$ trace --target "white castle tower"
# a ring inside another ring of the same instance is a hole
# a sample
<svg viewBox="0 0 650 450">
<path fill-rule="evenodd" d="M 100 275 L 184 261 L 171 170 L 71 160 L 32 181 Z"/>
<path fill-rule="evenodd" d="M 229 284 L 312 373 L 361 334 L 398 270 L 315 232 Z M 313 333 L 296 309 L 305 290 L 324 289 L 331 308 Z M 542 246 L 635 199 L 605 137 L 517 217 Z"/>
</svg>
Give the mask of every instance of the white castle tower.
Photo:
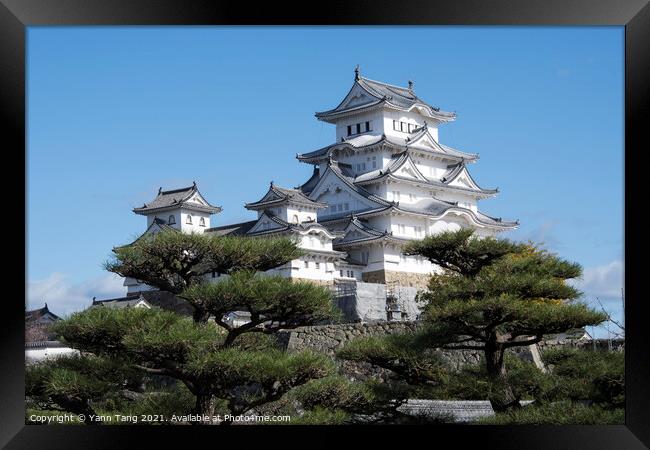
<svg viewBox="0 0 650 450">
<path fill-rule="evenodd" d="M 478 160 L 478 155 L 461 152 L 439 142 L 439 127 L 457 118 L 454 113 L 445 112 L 424 102 L 414 93 L 412 81 L 406 88 L 391 85 L 362 77 L 357 66 L 352 87 L 336 108 L 316 114 L 317 119 L 335 125 L 335 142 L 325 148 L 296 156 L 299 161 L 314 165 L 314 175 L 299 189 L 312 200 L 329 204 L 328 208 L 319 213 L 319 221 L 329 229 L 343 231 L 346 235 L 334 242 L 334 249 L 348 252 L 351 258 L 362 263 L 362 280 L 381 284 L 396 281 L 403 285 L 425 287 L 433 267 L 426 259 L 402 256 L 401 249 L 406 242 L 442 231 L 470 227 L 481 237 L 516 228 L 517 223 L 491 217 L 479 211 L 477 201 L 496 196 L 498 190 L 481 188 L 470 174 L 467 166 Z"/>
<path fill-rule="evenodd" d="M 482 188 L 471 175 L 467 167 L 478 160 L 478 154 L 465 153 L 439 142 L 439 127 L 456 119 L 455 113 L 446 112 L 423 101 L 415 94 L 412 81 L 405 88 L 363 78 L 356 66 L 353 86 L 335 109 L 315 113 L 317 119 L 335 125 L 334 142 L 323 148 L 295 156 L 300 161 L 314 166 L 313 175 L 299 187 L 285 189 L 272 183 L 260 200 L 246 204 L 246 208 L 257 213 L 257 218 L 246 222 L 214 227 L 210 227 L 210 216 L 222 210 L 212 205 L 199 193 L 197 186 L 167 191 L 160 189 L 155 200 L 132 211 L 147 217 L 147 233 L 169 228 L 183 232 L 213 233 L 217 235 L 266 236 L 291 235 L 307 253 L 302 257 L 270 272 L 287 277 L 308 280 L 323 284 L 356 283 L 360 282 L 415 288 L 425 287 L 435 267 L 425 258 L 403 256 L 402 248 L 409 241 L 448 230 L 471 228 L 480 236 L 491 236 L 517 227 L 519 223 L 489 216 L 479 210 L 477 201 L 497 196 L 498 190 Z M 131 294 L 145 288 L 136 280 L 125 280 Z"/>
</svg>

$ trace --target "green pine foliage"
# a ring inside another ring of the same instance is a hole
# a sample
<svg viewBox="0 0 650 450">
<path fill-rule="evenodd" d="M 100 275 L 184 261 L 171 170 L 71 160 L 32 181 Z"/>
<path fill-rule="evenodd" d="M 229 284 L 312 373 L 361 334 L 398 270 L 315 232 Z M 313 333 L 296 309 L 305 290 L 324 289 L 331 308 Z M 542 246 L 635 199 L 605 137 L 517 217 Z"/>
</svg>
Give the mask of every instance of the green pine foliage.
<svg viewBox="0 0 650 450">
<path fill-rule="evenodd" d="M 438 385 L 447 381 L 449 375 L 447 368 L 439 356 L 434 351 L 438 339 L 432 339 L 433 332 L 430 328 L 418 332 L 393 334 L 381 337 L 373 336 L 356 339 L 336 352 L 337 357 L 346 360 L 361 362 L 368 362 L 372 364 L 392 371 L 401 377 L 406 383 L 414 385 Z"/>
<path fill-rule="evenodd" d="M 625 423 L 624 409 L 606 409 L 599 406 L 591 406 L 566 400 L 539 405 L 532 404 L 506 412 L 498 413 L 494 416 L 479 419 L 478 424 L 489 425 L 620 425 Z"/>
<path fill-rule="evenodd" d="M 94 356 L 73 355 L 60 357 L 53 360 L 40 363 L 26 367 L 26 395 L 29 399 L 28 403 L 33 409 L 66 412 L 77 414 L 84 414 L 86 418 L 85 422 L 90 423 L 90 415 L 97 415 L 92 403 L 102 400 L 109 393 L 127 389 L 138 389 L 142 383 L 142 373 L 136 370 L 119 357 L 110 359 Z"/>
<path fill-rule="evenodd" d="M 518 397 L 507 371 L 505 354 L 508 349 L 537 343 L 547 334 L 557 333 L 602 322 L 607 318 L 604 314 L 593 310 L 578 301 L 582 294 L 566 281 L 581 276 L 582 270 L 578 264 L 564 260 L 534 245 L 489 237 L 476 238 L 468 228 L 453 232 L 445 232 L 409 243 L 404 252 L 410 255 L 422 255 L 443 269 L 432 275 L 427 290 L 417 297 L 423 306 L 423 320 L 428 328 L 404 337 L 390 337 L 355 343 L 338 355 L 343 358 L 361 360 L 392 370 L 409 383 L 422 384 L 428 381 L 417 379 L 423 371 L 417 369 L 415 378 L 407 367 L 416 367 L 427 354 L 426 349 L 432 350 L 438 348 L 481 351 L 484 355 L 485 367 L 489 380 L 489 398 L 494 409 L 500 411 L 518 407 Z"/>
<path fill-rule="evenodd" d="M 193 318 L 158 309 L 92 307 L 56 324 L 54 330 L 72 347 L 106 360 L 119 360 L 148 377 L 175 380 L 182 389 L 194 396 L 194 407 L 188 413 L 211 416 L 217 411 L 239 414 L 277 400 L 295 387 L 333 373 L 333 362 L 324 355 L 305 352 L 289 354 L 279 350 L 274 336 L 277 330 L 335 320 L 337 315 L 328 288 L 275 276 L 266 276 L 259 273 L 282 265 L 304 254 L 289 238 L 257 238 L 212 236 L 165 231 L 146 235 L 127 246 L 115 248 L 113 259 L 106 263 L 107 270 L 125 277 L 131 277 L 184 298 L 194 307 Z M 250 322 L 240 326 L 231 325 L 224 316 L 236 312 L 249 312 Z M 84 389 L 85 377 L 75 381 L 74 374 L 67 374 L 69 383 L 58 383 L 65 392 L 73 386 Z M 215 284 L 207 282 L 205 274 L 216 272 L 229 276 Z M 162 400 L 151 393 L 145 398 Z"/>
<path fill-rule="evenodd" d="M 107 270 L 125 277 L 131 277 L 143 281 L 148 284 L 173 293 L 178 294 L 196 282 L 200 282 L 203 275 L 213 272 L 228 274 L 242 270 L 265 271 L 282 265 L 304 254 L 290 238 L 249 238 L 180 233 L 171 230 L 143 236 L 128 246 L 114 248 L 114 257 L 104 264 Z"/>
</svg>

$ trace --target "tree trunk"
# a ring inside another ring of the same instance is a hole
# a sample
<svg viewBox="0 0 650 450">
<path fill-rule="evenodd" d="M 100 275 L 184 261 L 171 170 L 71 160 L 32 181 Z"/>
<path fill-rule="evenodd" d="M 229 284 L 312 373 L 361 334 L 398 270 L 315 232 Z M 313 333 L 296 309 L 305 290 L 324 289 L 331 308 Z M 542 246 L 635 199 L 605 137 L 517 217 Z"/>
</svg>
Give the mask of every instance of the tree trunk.
<svg viewBox="0 0 650 450">
<path fill-rule="evenodd" d="M 491 392 L 489 400 L 495 412 L 502 412 L 514 408 L 520 407 L 520 404 L 508 382 L 504 358 L 505 350 L 502 344 L 497 342 L 496 336 L 487 340 L 485 347 L 485 355 L 487 372 L 491 382 Z"/>
<path fill-rule="evenodd" d="M 195 407 L 193 413 L 200 416 L 204 416 L 205 415 L 210 417 L 209 421 L 202 420 L 193 421 L 192 423 L 193 425 L 202 424 L 212 424 L 212 417 L 214 414 L 214 400 L 212 395 L 208 394 L 196 394 L 196 398 Z"/>
<path fill-rule="evenodd" d="M 208 321 L 210 314 L 205 309 L 194 306 L 193 319 L 195 322 L 200 323 L 204 323 Z"/>
</svg>

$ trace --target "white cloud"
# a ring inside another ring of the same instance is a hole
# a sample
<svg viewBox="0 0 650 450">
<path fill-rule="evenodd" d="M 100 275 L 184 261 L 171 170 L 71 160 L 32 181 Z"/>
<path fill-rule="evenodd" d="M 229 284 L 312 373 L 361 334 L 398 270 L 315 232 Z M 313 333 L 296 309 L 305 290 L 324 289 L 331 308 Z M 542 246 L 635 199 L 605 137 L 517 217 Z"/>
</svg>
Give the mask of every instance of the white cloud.
<svg viewBox="0 0 650 450">
<path fill-rule="evenodd" d="M 531 241 L 536 244 L 540 244 L 544 248 L 553 250 L 562 248 L 562 244 L 554 233 L 554 231 L 558 223 L 556 220 L 546 220 L 534 228 L 528 230 L 524 229 L 521 230 L 518 235 L 522 241 Z"/>
<path fill-rule="evenodd" d="M 581 280 L 576 280 L 575 286 L 584 292 L 587 297 L 598 297 L 602 299 L 620 299 L 623 282 L 624 267 L 622 260 L 615 260 L 605 265 L 585 269 Z"/>
<path fill-rule="evenodd" d="M 65 274 L 56 272 L 44 279 L 27 282 L 27 309 L 41 308 L 46 301 L 50 310 L 57 315 L 64 315 L 87 308 L 91 304 L 93 296 L 102 299 L 123 296 L 126 291 L 122 284 L 123 279 L 114 274 L 110 273 L 79 283 L 72 283 Z"/>
</svg>

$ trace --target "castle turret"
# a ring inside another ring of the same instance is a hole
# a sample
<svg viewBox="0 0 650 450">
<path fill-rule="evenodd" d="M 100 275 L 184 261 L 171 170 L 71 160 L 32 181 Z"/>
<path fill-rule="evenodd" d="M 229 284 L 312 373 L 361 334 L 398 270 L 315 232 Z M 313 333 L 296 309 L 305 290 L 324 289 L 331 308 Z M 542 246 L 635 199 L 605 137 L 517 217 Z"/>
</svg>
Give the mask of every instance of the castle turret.
<svg viewBox="0 0 650 450">
<path fill-rule="evenodd" d="M 164 191 L 160 188 L 156 197 L 150 202 L 145 204 L 141 207 L 132 209 L 137 214 L 147 216 L 147 229 L 155 223 L 161 223 L 184 232 L 203 233 L 205 229 L 210 228 L 210 216 L 220 212 L 221 208 L 210 204 L 199 191 L 195 183 L 191 186 L 173 190 Z"/>
</svg>

